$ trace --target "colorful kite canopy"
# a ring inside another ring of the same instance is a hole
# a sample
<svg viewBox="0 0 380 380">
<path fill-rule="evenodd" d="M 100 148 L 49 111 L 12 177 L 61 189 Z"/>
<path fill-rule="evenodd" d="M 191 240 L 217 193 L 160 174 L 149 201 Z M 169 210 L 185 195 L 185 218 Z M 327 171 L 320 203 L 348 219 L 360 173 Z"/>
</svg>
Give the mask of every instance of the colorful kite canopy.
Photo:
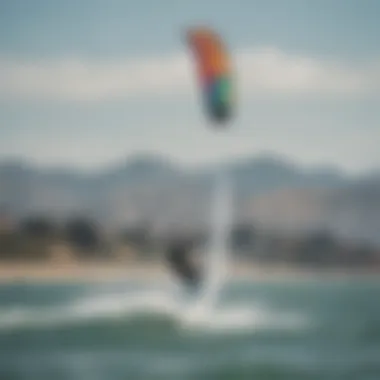
<svg viewBox="0 0 380 380">
<path fill-rule="evenodd" d="M 199 80 L 203 90 L 203 94 L 206 107 L 209 114 L 212 119 L 220 123 L 228 121 L 231 117 L 232 105 L 232 77 L 229 57 L 225 48 L 219 36 L 214 32 L 207 28 L 195 28 L 188 31 L 186 36 L 189 44 L 196 58 Z"/>
</svg>

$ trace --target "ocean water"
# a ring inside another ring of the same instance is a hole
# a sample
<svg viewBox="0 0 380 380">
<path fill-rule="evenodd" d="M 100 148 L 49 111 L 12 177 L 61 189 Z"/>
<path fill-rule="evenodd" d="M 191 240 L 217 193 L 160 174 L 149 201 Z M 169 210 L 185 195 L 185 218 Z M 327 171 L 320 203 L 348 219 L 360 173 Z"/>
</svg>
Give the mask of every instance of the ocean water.
<svg viewBox="0 0 380 380">
<path fill-rule="evenodd" d="M 215 309 L 209 310 L 194 307 L 190 294 L 186 296 L 172 284 L 150 280 L 98 283 L 19 283 L 0 286 L 0 380 L 116 380 L 151 379 L 174 380 L 185 379 L 200 380 L 204 379 L 315 380 L 380 380 L 380 279 L 364 278 L 332 280 L 321 279 L 256 282 L 237 280 L 227 284 Z"/>
</svg>

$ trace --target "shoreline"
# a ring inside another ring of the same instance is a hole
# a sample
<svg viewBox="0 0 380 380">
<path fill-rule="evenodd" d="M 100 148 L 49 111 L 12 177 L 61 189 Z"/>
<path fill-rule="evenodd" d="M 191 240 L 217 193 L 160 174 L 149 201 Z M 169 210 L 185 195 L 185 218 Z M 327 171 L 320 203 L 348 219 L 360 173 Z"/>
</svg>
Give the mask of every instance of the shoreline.
<svg viewBox="0 0 380 380">
<path fill-rule="evenodd" d="M 43 281 L 53 282 L 90 281 L 115 281 L 145 278 L 159 280 L 168 280 L 174 276 L 163 262 L 87 262 L 55 263 L 51 262 L 43 263 L 4 263 L 0 263 L 0 283 Z M 298 280 L 309 280 L 322 277 L 331 279 L 348 278 L 369 278 L 373 277 L 380 280 L 380 272 L 379 268 L 373 270 L 358 268 L 349 270 L 342 268 L 328 268 L 318 269 L 302 268 L 290 265 L 251 263 L 232 263 L 229 269 L 230 276 L 235 279 L 250 279 L 263 281 Z"/>
</svg>

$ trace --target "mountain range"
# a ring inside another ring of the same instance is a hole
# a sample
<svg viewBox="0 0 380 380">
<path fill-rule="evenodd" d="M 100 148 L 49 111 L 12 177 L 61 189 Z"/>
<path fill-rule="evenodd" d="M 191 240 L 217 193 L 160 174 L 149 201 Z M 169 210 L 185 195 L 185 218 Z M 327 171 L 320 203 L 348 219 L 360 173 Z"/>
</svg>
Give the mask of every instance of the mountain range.
<svg viewBox="0 0 380 380">
<path fill-rule="evenodd" d="M 234 182 L 235 220 L 252 222 L 265 228 L 286 231 L 325 229 L 350 239 L 359 240 L 380 245 L 380 172 L 372 172 L 355 177 L 335 168 L 325 167 L 306 169 L 282 157 L 268 155 L 195 168 L 184 167 L 160 156 L 140 155 L 92 174 L 68 169 L 42 169 L 23 162 L 9 161 L 0 163 L 0 205 L 4 205 L 16 219 L 33 214 L 41 214 L 60 219 L 76 216 L 86 215 L 111 228 L 118 228 L 127 224 L 145 221 L 153 222 L 158 229 L 173 226 L 186 228 L 190 226 L 203 226 L 207 223 L 214 181 L 217 175 L 223 171 Z"/>
</svg>

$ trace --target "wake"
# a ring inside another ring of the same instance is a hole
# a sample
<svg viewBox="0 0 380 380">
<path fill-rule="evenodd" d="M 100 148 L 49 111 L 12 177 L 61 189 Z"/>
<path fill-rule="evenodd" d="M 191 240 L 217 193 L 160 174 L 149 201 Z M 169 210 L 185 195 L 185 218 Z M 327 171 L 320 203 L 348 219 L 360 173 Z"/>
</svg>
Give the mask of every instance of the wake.
<svg viewBox="0 0 380 380">
<path fill-rule="evenodd" d="M 211 214 L 211 235 L 209 240 L 209 244 L 206 248 L 206 254 L 207 260 L 203 276 L 204 280 L 200 291 L 199 298 L 196 302 L 196 309 L 213 309 L 217 303 L 226 279 L 228 264 L 228 238 L 232 223 L 232 184 L 228 175 L 221 170 L 216 177 Z"/>
<path fill-rule="evenodd" d="M 307 321 L 302 316 L 296 313 L 280 313 L 262 304 L 254 303 L 248 306 L 243 304 L 221 304 L 212 308 L 196 307 L 188 302 L 187 298 L 177 292 L 163 292 L 146 290 L 144 291 L 124 292 L 85 296 L 71 301 L 65 304 L 40 307 L 34 306 L 9 308 L 0 310 L 0 333 L 29 329 L 38 329 L 43 330 L 62 327 L 71 325 L 84 326 L 90 322 L 98 320 L 113 321 L 118 320 L 122 322 L 128 321 L 132 323 L 141 320 L 141 317 L 150 317 L 149 323 L 154 323 L 154 320 L 163 319 L 172 321 L 174 326 L 189 332 L 203 331 L 216 332 L 240 331 L 285 328 L 298 328 Z"/>
</svg>

